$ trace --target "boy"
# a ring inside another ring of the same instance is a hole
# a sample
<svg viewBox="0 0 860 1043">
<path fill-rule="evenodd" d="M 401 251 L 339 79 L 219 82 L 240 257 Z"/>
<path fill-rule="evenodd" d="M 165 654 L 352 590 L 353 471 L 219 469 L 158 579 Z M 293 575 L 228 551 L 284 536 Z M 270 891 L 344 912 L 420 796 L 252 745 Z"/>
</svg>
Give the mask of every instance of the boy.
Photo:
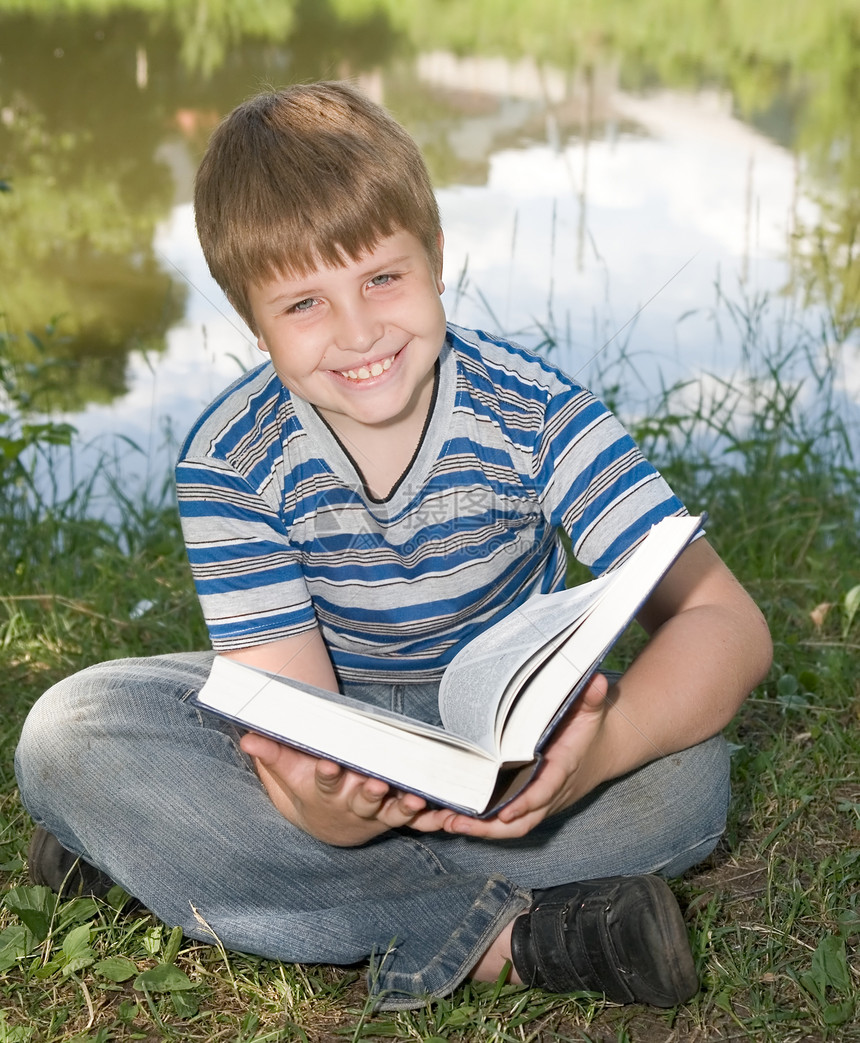
<svg viewBox="0 0 860 1043">
<path fill-rule="evenodd" d="M 240 106 L 216 129 L 198 174 L 194 196 L 198 231 L 209 266 L 270 360 L 239 379 L 206 410 L 186 440 L 177 468 L 178 495 L 191 567 L 215 652 L 436 722 L 436 689 L 441 670 L 468 638 L 535 593 L 563 586 L 566 557 L 557 530 L 568 532 L 576 556 L 597 574 L 619 563 L 659 518 L 685 510 L 613 417 L 590 393 L 532 354 L 489 335 L 447 326 L 442 305 L 442 231 L 429 177 L 414 142 L 387 113 L 344 84 L 330 82 L 264 94 Z M 188 935 L 287 961 L 370 962 L 369 987 L 377 1007 L 409 1007 L 450 992 L 467 976 L 493 981 L 508 965 L 511 979 L 557 991 L 593 990 L 619 1001 L 674 1006 L 699 988 L 684 924 L 664 877 L 681 873 L 711 851 L 725 825 L 729 761 L 719 732 L 770 665 L 770 641 L 760 613 L 702 537 L 687 549 L 639 614 L 651 640 L 625 675 L 612 682 L 597 674 L 551 743 L 541 773 L 513 803 L 486 822 L 425 806 L 423 800 L 201 714 L 192 703 L 212 660 L 206 653 L 100 664 L 54 687 L 30 713 L 16 757 L 21 795 L 38 824 L 30 873 L 58 887 L 77 853 L 87 874 L 105 874 Z"/>
</svg>

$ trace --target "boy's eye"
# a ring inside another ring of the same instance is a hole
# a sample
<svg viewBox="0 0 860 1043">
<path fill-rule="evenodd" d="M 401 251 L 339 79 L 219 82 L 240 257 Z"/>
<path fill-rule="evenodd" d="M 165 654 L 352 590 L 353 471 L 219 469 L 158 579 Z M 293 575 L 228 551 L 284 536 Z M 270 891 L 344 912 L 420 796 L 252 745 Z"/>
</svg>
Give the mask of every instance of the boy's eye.
<svg viewBox="0 0 860 1043">
<path fill-rule="evenodd" d="M 370 286 L 383 286 L 395 280 L 396 276 L 387 273 L 375 276 L 370 281 Z"/>
<path fill-rule="evenodd" d="M 290 307 L 290 312 L 301 312 L 309 310 L 314 305 L 315 301 L 313 298 L 308 298 L 298 302 Z"/>
</svg>

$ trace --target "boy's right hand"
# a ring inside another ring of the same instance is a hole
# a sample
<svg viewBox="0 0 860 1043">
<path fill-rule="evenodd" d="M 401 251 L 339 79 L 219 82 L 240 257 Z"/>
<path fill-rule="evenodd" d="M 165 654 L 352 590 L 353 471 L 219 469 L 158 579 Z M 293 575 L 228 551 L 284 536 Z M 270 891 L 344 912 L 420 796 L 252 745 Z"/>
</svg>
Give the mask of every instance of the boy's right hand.
<svg viewBox="0 0 860 1043">
<path fill-rule="evenodd" d="M 398 792 L 383 781 L 351 771 L 331 761 L 317 758 L 250 731 L 239 743 L 243 751 L 254 759 L 257 772 L 273 804 L 290 822 L 321 841 L 337 846 L 357 846 L 392 828 L 407 826 L 418 817 L 428 826 L 427 819 L 437 814 L 442 819 L 448 813 L 427 811 L 425 801 L 417 795 Z"/>
<path fill-rule="evenodd" d="M 254 761 L 257 772 L 273 804 L 290 822 L 321 841 L 338 846 L 358 846 L 392 828 L 413 825 L 425 831 L 439 830 L 450 813 L 427 808 L 423 798 L 397 791 L 386 783 L 345 769 L 331 761 L 314 757 L 250 731 L 241 739 L 240 746 Z M 225 653 L 229 658 L 334 691 L 339 689 L 328 652 L 320 631 L 316 630 L 266 644 Z"/>
</svg>

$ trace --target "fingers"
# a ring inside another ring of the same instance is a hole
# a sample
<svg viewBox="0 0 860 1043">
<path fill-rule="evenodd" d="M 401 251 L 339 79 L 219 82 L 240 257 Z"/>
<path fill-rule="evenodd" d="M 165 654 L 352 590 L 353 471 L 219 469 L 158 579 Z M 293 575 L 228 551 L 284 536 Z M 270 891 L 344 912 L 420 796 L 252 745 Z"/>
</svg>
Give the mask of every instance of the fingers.
<svg viewBox="0 0 860 1043">
<path fill-rule="evenodd" d="M 426 800 L 416 795 L 397 791 L 383 780 L 359 774 L 330 760 L 317 758 L 254 732 L 248 732 L 240 741 L 240 748 L 255 760 L 258 773 L 273 801 L 282 810 L 287 794 L 291 808 L 298 802 L 306 815 L 347 815 L 370 822 L 375 820 L 388 828 L 399 828 L 410 824 L 415 817 L 426 811 Z M 441 822 L 443 814 L 449 817 L 451 813 L 435 812 Z"/>
<path fill-rule="evenodd" d="M 524 836 L 534 828 L 545 816 L 545 809 L 539 809 L 523 815 L 510 822 L 504 821 L 497 816 L 489 819 L 478 819 L 463 815 L 455 815 L 448 818 L 441 827 L 447 832 L 489 839 L 512 839 Z"/>
<path fill-rule="evenodd" d="M 595 673 L 586 685 L 566 718 L 560 725 L 546 749 L 543 762 L 535 777 L 519 795 L 490 819 L 480 820 L 461 815 L 451 817 L 440 827 L 449 832 L 494 839 L 522 837 L 550 815 L 568 805 L 591 788 L 590 783 L 581 784 L 579 780 L 583 763 L 593 749 L 594 738 L 600 730 L 607 706 L 608 680 L 603 674 Z"/>
<path fill-rule="evenodd" d="M 449 824 L 459 817 L 456 813 L 446 808 L 426 808 L 411 816 L 410 820 L 403 824 L 414 830 L 421 832 L 435 832 L 442 831 L 457 832 L 457 830 L 449 829 Z"/>
<path fill-rule="evenodd" d="M 379 820 L 390 828 L 398 828 L 407 824 L 421 811 L 426 807 L 426 802 L 416 795 L 398 792 L 381 780 L 354 775 L 349 781 L 353 784 L 347 795 L 347 806 L 352 813 L 362 818 Z"/>
<path fill-rule="evenodd" d="M 351 801 L 355 801 L 368 806 L 378 805 L 388 795 L 390 788 L 387 782 L 376 778 L 363 775 L 345 768 L 335 762 L 320 758 L 315 765 L 315 780 L 317 788 L 321 794 L 332 796 L 339 794 Z"/>
<path fill-rule="evenodd" d="M 345 809 L 360 818 L 368 820 L 376 819 L 391 828 L 397 828 L 406 824 L 419 812 L 426 807 L 426 802 L 416 795 L 398 792 L 383 780 L 359 774 L 330 761 L 320 760 L 316 767 L 316 783 L 320 793 L 331 798 L 339 798 Z"/>
<path fill-rule="evenodd" d="M 407 825 L 413 826 L 417 817 L 431 813 L 426 812 L 426 801 L 414 794 L 394 792 L 391 797 L 382 804 L 377 814 L 377 818 L 391 828 L 400 828 Z"/>
<path fill-rule="evenodd" d="M 603 673 L 595 672 L 591 677 L 582 691 L 575 705 L 580 708 L 594 710 L 600 708 L 605 700 L 609 689 L 609 683 L 607 678 Z"/>
<path fill-rule="evenodd" d="M 316 761 L 315 770 L 315 781 L 318 789 L 325 793 L 334 793 L 339 790 L 347 774 L 346 770 L 335 762 L 329 760 L 321 759 Z"/>
<path fill-rule="evenodd" d="M 239 744 L 243 752 L 257 759 L 264 764 L 271 767 L 280 759 L 281 751 L 284 750 L 284 746 L 272 739 L 254 732 L 247 732 L 242 737 Z"/>
</svg>

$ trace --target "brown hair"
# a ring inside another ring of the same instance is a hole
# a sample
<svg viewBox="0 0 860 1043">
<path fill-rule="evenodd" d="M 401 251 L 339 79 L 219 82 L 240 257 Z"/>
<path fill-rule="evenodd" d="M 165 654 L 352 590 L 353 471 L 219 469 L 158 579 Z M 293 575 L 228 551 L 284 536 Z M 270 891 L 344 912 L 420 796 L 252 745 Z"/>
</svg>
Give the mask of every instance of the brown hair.
<svg viewBox="0 0 860 1043">
<path fill-rule="evenodd" d="M 299 276 L 320 265 L 337 266 L 372 249 L 380 239 L 401 229 L 418 237 L 435 267 L 441 262 L 439 240 L 440 222 L 438 208 L 424 161 L 412 137 L 382 108 L 343 82 L 322 82 L 259 94 L 235 108 L 214 131 L 196 176 L 194 197 L 197 232 L 212 275 L 253 330 L 254 326 L 246 289 L 281 274 Z"/>
</svg>

